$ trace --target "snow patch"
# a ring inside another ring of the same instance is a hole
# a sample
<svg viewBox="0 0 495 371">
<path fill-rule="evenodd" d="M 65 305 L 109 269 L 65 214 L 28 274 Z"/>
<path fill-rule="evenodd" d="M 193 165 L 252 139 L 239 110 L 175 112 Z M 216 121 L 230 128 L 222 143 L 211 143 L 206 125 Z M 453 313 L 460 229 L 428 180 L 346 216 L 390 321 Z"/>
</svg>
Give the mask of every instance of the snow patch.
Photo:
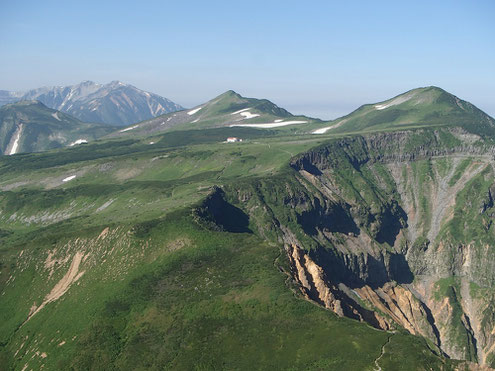
<svg viewBox="0 0 495 371">
<path fill-rule="evenodd" d="M 324 134 L 329 130 L 337 128 L 344 124 L 344 123 L 348 121 L 348 119 L 344 119 L 331 126 L 326 127 L 318 129 L 313 131 L 312 134 Z"/>
<path fill-rule="evenodd" d="M 132 126 L 122 130 L 119 131 L 121 132 L 125 132 L 131 130 L 132 130 L 138 127 L 140 125 L 136 125 Z"/>
<path fill-rule="evenodd" d="M 250 108 L 244 108 L 246 109 L 242 109 L 235 112 L 231 113 L 231 115 L 235 115 L 240 113 L 243 112 L 250 110 Z"/>
<path fill-rule="evenodd" d="M 390 103 L 384 104 L 380 104 L 374 105 L 374 108 L 378 110 L 382 110 L 388 108 L 392 106 L 398 105 L 407 101 L 412 98 L 412 95 L 408 95 L 410 96 L 401 96 L 394 99 L 389 102 Z"/>
<path fill-rule="evenodd" d="M 233 115 L 239 114 L 244 117 L 243 119 L 245 120 L 261 116 L 258 114 L 253 114 L 248 111 L 252 108 L 245 108 L 232 113 L 230 114 Z"/>
<path fill-rule="evenodd" d="M 17 131 L 13 134 L 15 138 L 13 143 L 11 149 L 8 154 L 11 155 L 17 153 L 19 142 L 22 132 L 23 128 L 23 124 L 20 124 L 16 130 Z"/>
<path fill-rule="evenodd" d="M 278 119 L 273 121 L 276 123 L 278 123 L 283 121 L 283 119 Z"/>
<path fill-rule="evenodd" d="M 374 109 L 381 110 L 385 109 L 391 106 L 391 104 L 387 104 L 389 105 L 377 105 L 373 106 L 376 108 Z"/>
<path fill-rule="evenodd" d="M 290 125 L 303 124 L 308 122 L 306 121 L 287 121 L 283 122 L 264 123 L 254 124 L 234 124 L 229 126 L 232 127 L 247 127 L 266 128 L 272 128 L 285 126 Z"/>
<path fill-rule="evenodd" d="M 192 123 L 195 123 L 199 121 L 199 119 L 195 119 L 197 120 L 192 121 Z"/>
<path fill-rule="evenodd" d="M 82 144 L 86 144 L 89 142 L 85 139 L 77 139 L 77 140 L 73 142 L 68 146 L 73 146 Z"/>
<path fill-rule="evenodd" d="M 323 134 L 327 132 L 329 130 L 334 128 L 334 126 L 328 126 L 330 127 L 326 127 L 318 129 L 312 132 L 312 134 Z"/>
<path fill-rule="evenodd" d="M 56 120 L 61 121 L 61 120 L 58 116 L 58 112 L 54 112 L 53 114 L 52 112 L 52 118 L 53 116 Z"/>
<path fill-rule="evenodd" d="M 76 175 L 72 175 L 72 176 L 67 177 L 62 180 L 62 182 L 67 182 L 72 180 L 76 178 Z"/>
<path fill-rule="evenodd" d="M 254 117 L 258 117 L 261 115 L 257 114 L 253 114 L 247 111 L 245 112 L 243 112 L 239 114 L 243 116 L 245 120 L 247 119 L 256 118 Z"/>
<path fill-rule="evenodd" d="M 188 115 L 193 115 L 202 109 L 204 107 L 200 107 L 198 108 L 197 108 L 187 112 Z"/>
</svg>

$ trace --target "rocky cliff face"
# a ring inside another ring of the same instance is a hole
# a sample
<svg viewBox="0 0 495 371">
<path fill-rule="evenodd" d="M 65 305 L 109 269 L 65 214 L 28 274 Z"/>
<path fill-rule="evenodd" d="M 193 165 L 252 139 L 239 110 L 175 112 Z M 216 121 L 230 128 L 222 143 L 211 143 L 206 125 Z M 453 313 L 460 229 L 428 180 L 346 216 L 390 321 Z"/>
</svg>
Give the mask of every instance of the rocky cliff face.
<svg viewBox="0 0 495 371">
<path fill-rule="evenodd" d="M 495 307 L 493 301 L 495 278 L 495 230 L 492 223 L 495 213 L 493 195 L 495 190 L 494 165 L 495 146 L 474 135 L 455 129 L 398 132 L 340 139 L 294 158 L 291 163 L 292 171 L 279 179 L 261 181 L 256 185 L 245 188 L 239 187 L 229 192 L 257 224 L 260 234 L 284 243 L 294 279 L 305 297 L 333 311 L 338 315 L 365 321 L 377 328 L 388 330 L 401 327 L 414 334 L 426 337 L 446 356 L 493 366 L 495 358 Z"/>
</svg>

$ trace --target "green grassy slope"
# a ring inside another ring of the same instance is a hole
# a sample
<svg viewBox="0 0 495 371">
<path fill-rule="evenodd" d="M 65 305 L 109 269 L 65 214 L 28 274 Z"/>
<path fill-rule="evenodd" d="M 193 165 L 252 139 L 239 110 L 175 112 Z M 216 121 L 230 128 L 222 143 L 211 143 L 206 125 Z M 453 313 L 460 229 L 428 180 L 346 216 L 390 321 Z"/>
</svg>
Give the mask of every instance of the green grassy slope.
<svg viewBox="0 0 495 371">
<path fill-rule="evenodd" d="M 231 90 L 230 90 L 207 102 L 191 109 L 164 115 L 130 126 L 108 136 L 109 138 L 124 137 L 147 136 L 164 132 L 178 130 L 182 131 L 191 130 L 200 130 L 243 125 L 262 124 L 273 124 L 283 122 L 301 121 L 301 123 L 274 128 L 278 132 L 304 132 L 306 128 L 322 121 L 304 116 L 295 116 L 284 109 L 265 99 L 246 98 Z M 262 128 L 268 131 L 273 128 Z"/>
<path fill-rule="evenodd" d="M 5 157 L 0 162 L 1 182 L 0 205 L 1 273 L 0 338 L 2 363 L 12 368 L 77 369 L 275 369 L 374 369 L 378 365 L 392 365 L 396 356 L 407 361 L 404 369 L 451 369 L 455 364 L 432 354 L 425 340 L 402 332 L 387 333 L 348 319 L 343 319 L 303 299 L 290 279 L 288 263 L 280 243 L 266 241 L 249 221 L 245 233 L 232 233 L 225 230 L 211 230 L 209 226 L 196 221 L 190 209 L 207 195 L 211 186 L 270 178 L 286 167 L 291 157 L 320 143 L 320 137 L 266 137 L 266 132 L 240 128 L 251 139 L 238 145 L 212 141 L 216 134 L 221 140 L 231 129 L 198 139 L 193 135 L 184 135 L 193 142 L 180 147 L 163 137 L 155 137 L 153 146 L 146 140 L 103 142 L 61 151 Z M 54 292 L 63 294 L 35 312 Z M 76 178 L 67 182 L 61 180 L 75 173 Z M 64 292 L 61 281 L 70 283 Z M 389 347 L 395 351 L 389 358 Z"/>
<path fill-rule="evenodd" d="M 464 101 L 440 88 L 436 87 L 425 87 L 411 90 L 386 101 L 374 104 L 365 104 L 353 112 L 336 120 L 320 125 L 322 127 L 335 127 L 326 133 L 360 132 L 367 131 L 378 131 L 390 129 L 403 129 L 412 127 L 427 126 L 431 127 L 440 126 L 459 126 L 472 133 L 493 137 L 495 133 L 495 120 L 468 102 Z"/>
<path fill-rule="evenodd" d="M 195 369 L 259 369 L 344 368 L 352 370 L 372 369 L 389 336 L 404 345 L 402 354 L 411 360 L 415 368 L 441 364 L 433 354 L 407 354 L 406 345 L 413 344 L 420 349 L 427 349 L 424 341 L 402 333 L 386 334 L 350 320 L 340 319 L 320 308 L 296 297 L 286 286 L 287 276 L 276 268 L 286 268 L 277 248 L 266 244 L 252 235 L 208 231 L 192 223 L 186 212 L 172 214 L 155 222 L 137 225 L 130 229 L 111 229 L 104 239 L 96 241 L 99 231 L 86 231 L 79 245 L 89 257 L 85 263 L 85 274 L 63 299 L 48 306 L 17 330 L 9 343 L 9 355 L 20 349 L 14 358 L 19 368 L 25 364 L 35 368 L 43 364 L 49 369 L 147 369 L 152 368 Z M 61 231 L 53 228 L 42 238 L 38 238 L 24 248 L 30 260 L 18 259 L 25 273 L 17 276 L 17 291 L 36 273 L 36 250 L 55 238 L 59 241 L 53 248 L 78 247 Z M 5 320 L 1 329 L 4 334 L 15 328 L 16 321 Z M 97 254 L 100 249 L 108 251 L 113 245 L 117 247 L 102 260 Z M 26 311 L 16 311 L 17 323 L 27 315 Z M 9 309 L 20 303 L 4 302 Z"/>
<path fill-rule="evenodd" d="M 410 131 L 407 142 L 387 141 L 387 145 L 366 148 L 364 139 L 337 133 L 329 135 L 342 140 L 329 143 L 328 136 L 298 134 L 292 129 L 280 130 L 233 127 L 218 127 L 200 131 L 193 125 L 163 133 L 129 132 L 129 137 L 96 142 L 74 148 L 0 157 L 0 364 L 6 369 L 207 369 L 290 369 L 407 370 L 454 369 L 462 364 L 440 356 L 431 342 L 402 330 L 380 331 L 364 323 L 339 317 L 302 297 L 284 248 L 282 228 L 290 228 L 309 251 L 323 245 L 322 225 L 314 225 L 312 209 L 322 205 L 326 194 L 307 181 L 301 181 L 292 166 L 306 152 L 313 162 L 304 163 L 310 173 L 321 158 L 341 164 L 333 179 L 345 188 L 341 198 L 363 203 L 357 210 L 367 233 L 378 238 L 387 221 L 383 214 L 400 200 L 389 169 L 382 166 L 363 166 L 368 155 L 378 156 L 427 148 L 432 151 L 458 148 L 466 134 L 445 129 Z M 483 227 L 463 229 L 481 199 L 469 198 L 471 194 L 483 195 L 493 174 L 481 174 L 459 197 L 464 197 L 448 226 L 441 230 L 439 235 L 460 235 L 450 240 L 476 239 Z M 287 114 L 262 101 L 246 101 L 230 91 L 224 103 L 202 108 L 205 119 L 247 108 L 280 117 Z M 455 183 L 469 166 L 417 160 L 413 173 L 427 183 L 426 175 L 432 167 L 440 173 L 455 170 L 450 180 Z M 205 208 L 205 200 L 217 186 L 226 191 L 220 214 Z M 354 232 L 339 225 L 330 242 L 336 244 Z M 491 295 L 489 286 L 473 279 L 472 293 Z M 439 295 L 449 296 L 456 282 L 439 283 Z M 230 135 L 246 139 L 241 143 L 223 143 Z M 372 246 L 390 252 L 392 247 L 383 242 Z M 475 150 L 492 144 L 476 139 Z M 489 225 L 488 213 L 476 218 Z M 346 212 L 329 217 L 349 217 Z"/>
<path fill-rule="evenodd" d="M 16 153 L 27 152 L 36 152 L 69 145 L 79 139 L 83 139 L 90 141 L 102 136 L 115 129 L 102 124 L 84 123 L 67 114 L 51 109 L 36 101 L 23 101 L 16 103 L 7 105 L 0 107 L 0 151 L 4 154 L 8 150 L 10 151 L 18 133 L 19 137 Z"/>
</svg>

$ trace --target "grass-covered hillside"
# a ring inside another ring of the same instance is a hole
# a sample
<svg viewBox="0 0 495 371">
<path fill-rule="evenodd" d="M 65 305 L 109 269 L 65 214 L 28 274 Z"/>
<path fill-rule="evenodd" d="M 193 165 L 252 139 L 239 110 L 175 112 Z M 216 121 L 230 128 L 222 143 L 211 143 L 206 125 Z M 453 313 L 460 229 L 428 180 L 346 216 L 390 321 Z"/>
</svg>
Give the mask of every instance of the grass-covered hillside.
<svg viewBox="0 0 495 371">
<path fill-rule="evenodd" d="M 173 130 L 202 130 L 211 128 L 234 127 L 260 128 L 265 130 L 276 129 L 282 132 L 307 132 L 306 128 L 310 127 L 315 123 L 321 122 L 321 120 L 309 118 L 305 116 L 294 116 L 286 110 L 265 99 L 246 98 L 233 91 L 229 90 L 215 98 L 191 109 L 167 114 L 133 125 L 114 133 L 109 136 L 113 138 L 118 137 L 147 136 Z"/>
<path fill-rule="evenodd" d="M 369 135 L 311 135 L 265 128 L 228 126 L 201 130 L 184 128 L 167 132 L 97 141 L 79 147 L 0 157 L 0 368 L 19 370 L 225 369 L 436 370 L 469 369 L 465 359 L 491 365 L 492 334 L 478 329 L 492 328 L 491 305 L 492 285 L 491 264 L 481 270 L 480 260 L 492 237 L 492 141 L 456 128 L 439 127 Z M 227 137 L 243 138 L 241 143 L 225 143 Z"/>
<path fill-rule="evenodd" d="M 16 369 L 99 369 L 259 369 L 288 368 L 373 369 L 378 366 L 390 369 L 398 367 L 397 354 L 410 365 L 410 369 L 451 368 L 453 363 L 441 357 L 427 341 L 403 331 L 384 332 L 350 319 L 339 318 L 331 312 L 304 299 L 291 275 L 291 267 L 282 242 L 261 234 L 254 219 L 245 218 L 246 211 L 228 204 L 223 215 L 234 216 L 230 222 L 209 218 L 209 209 L 203 202 L 216 186 L 227 187 L 241 181 L 254 182 L 287 172 L 290 158 L 319 144 L 319 137 L 279 138 L 265 137 L 267 131 L 242 128 L 226 128 L 216 141 L 198 142 L 177 146 L 167 142 L 166 135 L 143 141 L 104 142 L 61 151 L 5 157 L 1 161 L 1 279 L 0 333 L 2 365 Z M 242 130 L 238 135 L 252 138 L 242 143 L 220 143 L 233 130 Z"/>
<path fill-rule="evenodd" d="M 459 126 L 469 132 L 491 137 L 495 136 L 495 120 L 471 104 L 437 87 L 427 87 L 412 90 L 385 101 L 374 104 L 367 104 L 362 106 L 355 111 L 334 121 L 322 124 L 320 128 L 314 130 L 314 134 L 373 131 L 394 130 L 416 127 Z"/>
<path fill-rule="evenodd" d="M 17 103 L 4 105 L 0 109 L 0 150 L 2 154 L 12 154 L 26 152 L 37 152 L 65 146 L 75 145 L 93 140 L 112 131 L 111 127 L 101 124 L 85 123 L 67 114 L 49 108 L 37 101 L 22 101 Z"/>
</svg>

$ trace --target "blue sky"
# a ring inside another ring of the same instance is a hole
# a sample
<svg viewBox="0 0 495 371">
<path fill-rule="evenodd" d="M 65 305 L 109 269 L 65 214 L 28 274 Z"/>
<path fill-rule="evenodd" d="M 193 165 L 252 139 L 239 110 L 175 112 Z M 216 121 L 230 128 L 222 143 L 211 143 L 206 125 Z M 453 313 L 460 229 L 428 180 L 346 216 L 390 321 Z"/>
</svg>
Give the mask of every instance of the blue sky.
<svg viewBox="0 0 495 371">
<path fill-rule="evenodd" d="M 159 94 L 188 107 L 204 102 L 231 88 L 245 96 L 269 99 L 292 112 L 324 118 L 334 118 L 347 113 L 365 103 L 381 101 L 416 87 L 431 85 L 439 86 L 495 116 L 495 0 L 461 1 L 282 1 L 142 1 L 49 1 L 0 1 L 0 90 L 22 90 L 41 86 L 74 84 L 86 79 L 102 83 L 119 80 Z"/>
</svg>

